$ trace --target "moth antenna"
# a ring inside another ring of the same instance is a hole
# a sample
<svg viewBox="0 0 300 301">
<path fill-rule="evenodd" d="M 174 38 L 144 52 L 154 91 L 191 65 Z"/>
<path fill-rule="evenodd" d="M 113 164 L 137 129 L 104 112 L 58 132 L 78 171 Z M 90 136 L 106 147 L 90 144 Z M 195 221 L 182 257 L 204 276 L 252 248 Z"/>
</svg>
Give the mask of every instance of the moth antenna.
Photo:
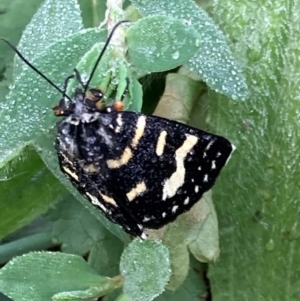
<svg viewBox="0 0 300 301">
<path fill-rule="evenodd" d="M 72 99 L 61 89 L 48 78 L 40 71 L 33 65 L 22 55 L 18 49 L 7 40 L 3 38 L 0 37 L 0 41 L 1 40 L 8 44 L 19 57 L 22 61 L 38 74 L 43 78 L 53 87 L 58 91 L 65 97 L 71 101 L 72 103 Z"/>
<path fill-rule="evenodd" d="M 118 26 L 124 23 L 128 23 L 131 21 L 127 20 L 123 20 L 116 23 L 116 24 L 111 31 L 100 53 L 93 68 L 89 78 L 86 84 L 85 83 L 84 94 L 88 91 L 87 90 L 89 85 L 93 77 L 97 67 L 106 50 L 109 43 L 114 33 Z"/>
</svg>

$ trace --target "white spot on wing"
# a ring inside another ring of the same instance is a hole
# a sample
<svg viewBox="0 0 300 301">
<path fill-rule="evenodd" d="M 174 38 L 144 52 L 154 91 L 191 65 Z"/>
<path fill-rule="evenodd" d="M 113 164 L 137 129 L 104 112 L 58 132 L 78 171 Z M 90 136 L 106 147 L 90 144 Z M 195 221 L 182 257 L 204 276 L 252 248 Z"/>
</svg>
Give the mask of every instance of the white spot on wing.
<svg viewBox="0 0 300 301">
<path fill-rule="evenodd" d="M 134 200 L 137 196 L 142 195 L 147 189 L 147 188 L 144 181 L 139 183 L 132 189 L 131 190 L 131 191 L 126 194 L 127 197 L 129 201 L 130 201 Z"/>
<path fill-rule="evenodd" d="M 208 174 L 205 174 L 204 177 L 203 182 L 208 182 Z"/>
<path fill-rule="evenodd" d="M 126 147 L 123 153 L 120 158 L 117 159 L 113 159 L 107 160 L 107 163 L 108 167 L 112 169 L 119 168 L 124 165 L 127 164 L 132 157 L 133 155 L 131 149 L 128 147 Z"/>
<path fill-rule="evenodd" d="M 209 150 L 212 145 L 214 144 L 214 140 L 213 140 L 209 142 L 205 149 L 205 150 Z"/>
<path fill-rule="evenodd" d="M 116 133 L 119 133 L 122 127 L 123 123 L 122 119 L 122 115 L 120 114 L 118 114 L 118 116 L 116 120 L 117 126 L 115 130 Z"/>
<path fill-rule="evenodd" d="M 110 204 L 116 206 L 114 207 L 118 207 L 118 206 L 113 198 L 110 197 L 101 193 L 102 192 L 99 192 L 104 201 Z"/>
<path fill-rule="evenodd" d="M 181 146 L 176 150 L 175 155 L 176 167 L 176 171 L 172 174 L 170 178 L 165 181 L 163 188 L 163 195 L 162 199 L 165 200 L 168 198 L 173 197 L 176 193 L 179 187 L 180 187 L 184 184 L 185 176 L 185 172 L 184 161 L 187 155 L 196 144 L 198 141 L 198 137 L 192 135 L 186 134 L 186 138 Z"/>
<path fill-rule="evenodd" d="M 147 235 L 143 232 L 140 237 L 141 239 L 146 240 L 147 239 Z"/>
<path fill-rule="evenodd" d="M 150 217 L 145 216 L 143 220 L 143 222 L 146 222 L 150 220 Z"/>
<path fill-rule="evenodd" d="M 187 205 L 189 202 L 189 197 L 187 197 L 184 201 L 184 205 Z"/>
<path fill-rule="evenodd" d="M 146 116 L 142 115 L 138 118 L 136 126 L 135 134 L 131 143 L 131 145 L 134 149 L 138 145 L 140 138 L 143 136 L 146 125 Z"/>
<path fill-rule="evenodd" d="M 162 131 L 159 136 L 157 141 L 156 150 L 156 154 L 159 156 L 161 156 L 163 153 L 166 142 L 167 131 L 166 133 L 166 131 Z"/>
<path fill-rule="evenodd" d="M 215 162 L 217 161 L 213 160 L 211 166 L 212 171 L 214 169 L 216 169 L 216 163 Z"/>
<path fill-rule="evenodd" d="M 163 212 L 162 215 L 163 218 L 166 217 L 166 212 Z"/>
<path fill-rule="evenodd" d="M 175 213 L 177 211 L 178 207 L 176 204 L 174 207 L 173 205 L 172 212 Z"/>
<path fill-rule="evenodd" d="M 195 192 L 198 193 L 199 191 L 199 186 L 196 185 L 195 188 Z"/>
<path fill-rule="evenodd" d="M 72 171 L 68 168 L 66 166 L 62 166 L 62 167 L 64 170 L 70 177 L 78 182 L 79 182 L 79 179 L 76 173 Z"/>
<path fill-rule="evenodd" d="M 93 205 L 94 204 L 96 206 L 100 207 L 105 213 L 107 210 L 105 206 L 94 196 L 92 195 L 88 192 L 86 192 L 86 194 L 90 199 Z"/>
</svg>

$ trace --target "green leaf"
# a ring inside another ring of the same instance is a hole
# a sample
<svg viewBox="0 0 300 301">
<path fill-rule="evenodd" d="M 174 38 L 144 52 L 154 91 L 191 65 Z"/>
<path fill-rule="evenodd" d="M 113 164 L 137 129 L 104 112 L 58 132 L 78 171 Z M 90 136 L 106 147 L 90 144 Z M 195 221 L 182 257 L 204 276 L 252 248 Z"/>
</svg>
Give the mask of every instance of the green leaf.
<svg viewBox="0 0 300 301">
<path fill-rule="evenodd" d="M 80 255 L 84 255 L 89 252 L 95 243 L 104 239 L 106 230 L 100 221 L 95 218 L 83 205 L 70 194 L 63 202 L 61 202 L 47 214 L 47 218 L 53 221 L 52 238 L 58 243 L 62 244 L 62 251 L 68 253 Z"/>
<path fill-rule="evenodd" d="M 175 292 L 167 290 L 161 295 L 154 300 L 157 301 L 181 301 L 185 300 L 192 301 L 197 301 L 202 300 L 201 295 L 206 292 L 206 287 L 205 283 L 203 279 L 203 271 L 197 262 L 191 257 L 191 264 L 188 275 L 184 282 Z M 202 299 L 205 300 L 205 298 Z"/>
<path fill-rule="evenodd" d="M 300 9 L 299 2 L 290 3 L 285 1 L 276 2 L 279 10 L 274 9 L 275 2 L 263 2 L 253 6 L 253 2 L 242 1 L 238 6 L 236 1 L 217 2 L 214 13 L 218 18 L 230 40 L 236 41 L 232 46 L 237 57 L 243 62 L 247 62 L 247 77 L 251 85 L 252 97 L 246 102 L 233 103 L 224 97 L 212 93 L 208 96 L 213 100 L 209 120 L 211 128 L 231 140 L 237 146 L 237 150 L 219 178 L 214 190 L 214 198 L 219 220 L 221 253 L 220 260 L 208 270 L 214 301 L 231 300 L 298 300 L 300 295 L 300 229 L 299 216 L 300 200 L 299 177 L 300 172 L 299 107 L 300 79 L 299 74 L 300 24 L 299 16 L 296 12 Z M 268 21 L 259 23 L 257 17 L 258 11 L 263 12 L 261 18 Z"/>
<path fill-rule="evenodd" d="M 235 62 L 229 48 L 226 43 L 225 37 L 219 30 L 211 18 L 192 0 L 174 0 L 170 1 L 150 0 L 132 0 L 132 2 L 144 16 L 155 15 L 164 15 L 178 19 L 198 29 L 200 36 L 201 46 L 195 56 L 191 58 L 187 64 L 198 76 L 206 82 L 209 87 L 217 91 L 233 98 L 239 98 L 244 99 L 249 97 L 249 92 L 245 80 Z"/>
<path fill-rule="evenodd" d="M 194 214 L 197 218 L 197 223 L 195 220 L 195 223 L 189 231 L 188 240 L 189 244 L 188 245 L 190 251 L 194 256 L 198 260 L 202 262 L 214 262 L 218 259 L 220 251 L 219 250 L 219 241 L 218 222 L 217 217 L 211 196 L 211 190 L 210 192 L 205 193 L 201 199 L 201 203 L 193 207 Z"/>
<path fill-rule="evenodd" d="M 0 270 L 0 291 L 15 301 L 47 301 L 51 300 L 52 296 L 60 292 L 77 291 L 83 291 L 93 287 L 102 287 L 107 285 L 109 278 L 98 275 L 95 271 L 90 268 L 82 257 L 60 253 L 40 252 L 34 252 L 14 259 L 8 263 L 5 267 Z"/>
<path fill-rule="evenodd" d="M 62 1 L 58 0 L 46 0 L 33 17 L 31 21 L 24 31 L 18 47 L 20 52 L 26 57 L 31 59 L 32 62 L 52 44 L 71 35 L 75 34 L 83 28 L 79 6 L 76 0 L 66 0 Z M 19 75 L 19 74 L 24 63 L 19 59 L 17 58 L 15 68 L 15 75 Z"/>
<path fill-rule="evenodd" d="M 129 91 L 130 97 L 130 101 L 127 101 L 129 104 L 128 110 L 131 111 L 140 112 L 142 108 L 143 100 L 143 93 L 142 86 L 136 78 L 132 76 L 130 79 Z"/>
<path fill-rule="evenodd" d="M 119 272 L 119 262 L 124 247 L 122 242 L 115 236 L 111 234 L 95 216 L 76 199 L 71 195 L 63 201 L 57 204 L 54 209 L 50 210 L 45 216 L 53 222 L 53 227 L 52 234 L 53 240 L 57 243 L 62 244 L 62 248 L 63 252 L 84 255 L 89 253 L 88 262 L 93 269 L 103 275 L 110 276 L 116 276 Z"/>
<path fill-rule="evenodd" d="M 103 240 L 100 240 L 93 245 L 89 253 L 88 262 L 92 268 L 103 275 L 111 277 L 119 274 L 119 264 L 120 260 L 124 247 L 123 242 L 115 236 L 110 233 L 111 232 L 106 231 L 107 233 Z"/>
<path fill-rule="evenodd" d="M 99 297 L 106 295 L 110 293 L 120 286 L 122 284 L 122 280 L 120 277 L 116 277 L 111 279 L 107 278 L 103 280 L 101 284 L 100 282 L 97 287 L 92 287 L 86 290 L 76 291 L 58 293 L 54 295 L 52 299 L 55 301 L 71 301 L 90 300 L 99 299 Z"/>
<path fill-rule="evenodd" d="M 104 0 L 96 0 L 98 1 L 90 0 L 78 0 L 81 9 L 81 13 L 83 21 L 85 27 L 98 27 L 105 17 L 106 7 L 106 1 Z"/>
<path fill-rule="evenodd" d="M 157 296 L 162 293 L 169 279 L 171 272 L 170 267 L 169 252 L 167 248 L 159 242 L 147 240 L 143 241 L 139 239 L 135 239 L 124 251 L 121 258 L 120 267 L 121 273 L 124 277 L 124 293 L 133 301 L 143 301 L 152 300 Z"/>
<path fill-rule="evenodd" d="M 66 190 L 45 166 L 37 154 L 31 149 L 27 147 L 21 154 L 21 159 L 16 159 L 7 165 L 5 169 L 1 170 L 0 181 L 0 189 L 1 193 L 0 206 L 0 239 L 11 233 L 21 227 L 27 224 L 39 215 L 47 210 L 49 206 L 62 198 L 67 192 Z"/>
<path fill-rule="evenodd" d="M 0 130 L 2 134 L 2 138 L 0 142 L 0 164 L 11 155 L 11 151 L 7 152 L 9 150 L 14 149 L 29 141 L 38 139 L 38 137 L 49 130 L 57 120 L 51 111 L 51 109 L 58 101 L 60 97 L 59 93 L 37 74 L 28 68 L 24 70 L 19 77 L 15 84 L 15 88 L 10 92 L 6 103 L 0 103 Z M 93 29 L 89 30 L 84 30 L 76 34 L 54 44 L 50 47 L 40 56 L 32 62 L 35 66 L 60 86 L 62 86 L 66 77 L 72 73 L 73 69 L 77 62 L 86 51 L 90 49 L 97 39 L 105 33 Z"/>
<path fill-rule="evenodd" d="M 27 25 L 40 4 L 41 4 L 43 0 L 28 0 L 24 6 L 24 0 L 16 0 L 12 1 L 8 0 L 2 0 L 0 6 L 1 4 L 0 30 L 0 35 L 8 40 L 15 45 L 17 44 L 20 38 L 25 26 Z M 7 72 L 9 67 L 9 70 L 12 64 L 13 57 L 15 54 L 5 43 L 1 41 L 0 44 L 0 81 L 2 76 L 8 77 L 11 73 L 11 71 Z M 0 93 L 0 102 L 4 99 L 1 99 L 5 94 Z M 20 10 L 22 12 L 20 15 Z"/>
<path fill-rule="evenodd" d="M 200 44 L 200 36 L 194 28 L 186 25 L 182 22 L 173 18 L 164 16 L 154 16 L 141 19 L 134 23 L 128 30 L 126 35 L 127 39 L 129 57 L 131 62 L 138 68 L 147 71 L 156 72 L 169 70 L 179 66 L 187 62 L 196 52 L 199 48 Z"/>
</svg>

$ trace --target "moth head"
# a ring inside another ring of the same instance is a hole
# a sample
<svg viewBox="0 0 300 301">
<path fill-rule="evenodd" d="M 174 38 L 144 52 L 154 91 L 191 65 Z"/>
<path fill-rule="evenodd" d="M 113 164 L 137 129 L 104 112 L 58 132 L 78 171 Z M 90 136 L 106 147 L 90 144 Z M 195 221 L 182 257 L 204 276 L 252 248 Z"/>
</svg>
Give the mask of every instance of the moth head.
<svg viewBox="0 0 300 301">
<path fill-rule="evenodd" d="M 73 118 L 80 119 L 83 115 L 83 122 L 87 122 L 89 118 L 85 118 L 89 115 L 94 114 L 101 111 L 103 104 L 102 97 L 103 99 L 103 94 L 101 90 L 97 89 L 90 89 L 86 92 L 81 88 L 76 88 L 74 97 L 71 101 L 69 98 L 63 97 L 60 100 L 58 105 L 53 108 L 55 116 L 62 116 L 66 117 L 72 115 Z"/>
</svg>

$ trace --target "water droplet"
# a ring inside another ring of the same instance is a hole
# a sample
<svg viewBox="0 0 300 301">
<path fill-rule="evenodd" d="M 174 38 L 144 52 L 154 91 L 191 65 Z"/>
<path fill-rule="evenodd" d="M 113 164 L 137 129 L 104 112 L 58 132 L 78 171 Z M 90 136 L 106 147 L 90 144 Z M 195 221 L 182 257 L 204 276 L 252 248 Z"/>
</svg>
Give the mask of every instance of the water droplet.
<svg viewBox="0 0 300 301">
<path fill-rule="evenodd" d="M 275 247 L 275 244 L 273 239 L 270 239 L 266 244 L 265 246 L 268 251 L 272 251 Z"/>
<path fill-rule="evenodd" d="M 176 60 L 180 57 L 180 55 L 179 51 L 175 51 L 172 55 L 172 57 L 175 61 Z"/>
</svg>

